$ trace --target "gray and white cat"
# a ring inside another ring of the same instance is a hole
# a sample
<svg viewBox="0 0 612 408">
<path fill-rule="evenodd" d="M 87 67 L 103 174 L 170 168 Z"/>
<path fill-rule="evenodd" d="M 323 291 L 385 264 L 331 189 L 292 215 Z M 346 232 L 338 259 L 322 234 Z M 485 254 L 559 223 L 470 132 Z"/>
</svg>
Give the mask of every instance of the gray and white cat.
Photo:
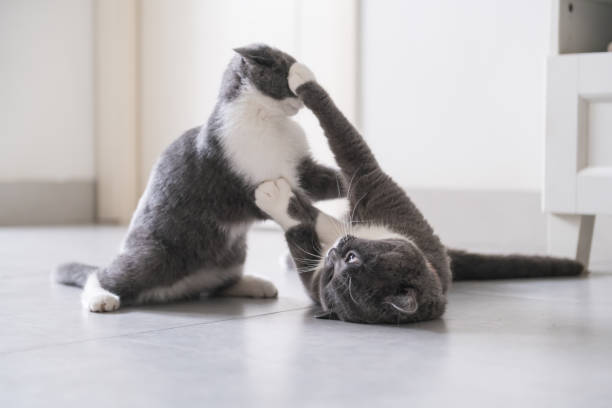
<svg viewBox="0 0 612 408">
<path fill-rule="evenodd" d="M 246 251 L 246 232 L 254 221 L 264 219 L 265 215 L 254 205 L 254 189 L 263 181 L 282 177 L 295 189 L 315 200 L 337 197 L 342 190 L 342 183 L 336 171 L 318 164 L 312 159 L 303 130 L 291 117 L 302 107 L 302 103 L 290 90 L 287 83 L 288 70 L 296 60 L 288 54 L 264 45 L 253 45 L 237 49 L 224 74 L 218 101 L 207 125 L 189 130 L 175 141 L 164 151 L 152 172 L 146 189 L 133 216 L 121 251 L 108 266 L 102 268 L 76 263 L 62 264 L 56 271 L 57 282 L 83 287 L 82 300 L 84 307 L 93 312 L 108 312 L 118 309 L 121 304 L 171 300 L 195 296 L 203 292 L 236 296 L 275 297 L 278 291 L 273 284 L 261 278 L 242 274 Z"/>
<path fill-rule="evenodd" d="M 452 279 L 488 279 L 579 275 L 584 269 L 580 263 L 570 260 L 542 257 L 481 255 L 446 249 L 422 215 L 405 193 L 380 167 L 363 138 L 336 107 L 326 91 L 315 81 L 312 73 L 303 64 L 295 63 L 290 68 L 288 81 L 291 89 L 317 117 L 324 131 L 336 160 L 349 184 L 347 194 L 350 205 L 348 221 L 342 222 L 314 208 L 309 199 L 283 178 L 262 183 L 255 192 L 256 204 L 282 226 L 293 259 L 305 288 L 314 301 L 322 307 L 323 315 L 353 322 L 378 323 L 400 323 L 434 319 L 444 314 L 447 292 Z"/>
</svg>

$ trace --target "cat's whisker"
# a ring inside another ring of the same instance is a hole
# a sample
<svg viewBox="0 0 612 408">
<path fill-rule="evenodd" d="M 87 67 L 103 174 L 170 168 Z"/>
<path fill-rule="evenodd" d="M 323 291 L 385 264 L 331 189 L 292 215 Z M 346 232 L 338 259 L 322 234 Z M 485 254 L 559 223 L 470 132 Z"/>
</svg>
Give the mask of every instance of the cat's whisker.
<svg viewBox="0 0 612 408">
<path fill-rule="evenodd" d="M 357 305 L 358 305 L 358 303 L 355 299 L 352 294 L 351 287 L 352 279 L 349 275 L 348 286 L 348 290 L 349 296 L 353 302 Z"/>
<path fill-rule="evenodd" d="M 311 267 L 307 268 L 298 268 L 298 274 L 302 274 L 316 272 L 316 270 L 319 268 L 315 267 Z"/>
<path fill-rule="evenodd" d="M 336 175 L 336 182 L 338 194 L 338 197 L 339 199 L 342 198 L 341 188 L 340 187 L 340 183 L 338 175 Z"/>
<path fill-rule="evenodd" d="M 299 246 L 296 245 L 297 248 L 306 254 L 311 256 L 315 258 L 321 258 L 321 255 L 319 254 L 314 254 L 304 249 Z"/>
<path fill-rule="evenodd" d="M 349 185 L 347 191 L 347 197 L 350 201 L 350 194 L 352 185 L 354 178 L 358 172 L 360 168 L 358 168 L 353 174 L 349 182 Z"/>
<path fill-rule="evenodd" d="M 318 260 L 311 259 L 309 258 L 305 258 L 293 257 L 294 261 L 298 261 L 302 263 L 317 263 Z"/>
<path fill-rule="evenodd" d="M 351 214 L 351 223 L 354 222 L 352 221 L 356 210 L 361 201 L 366 197 L 369 192 L 366 192 L 355 204 L 353 210 Z"/>
</svg>

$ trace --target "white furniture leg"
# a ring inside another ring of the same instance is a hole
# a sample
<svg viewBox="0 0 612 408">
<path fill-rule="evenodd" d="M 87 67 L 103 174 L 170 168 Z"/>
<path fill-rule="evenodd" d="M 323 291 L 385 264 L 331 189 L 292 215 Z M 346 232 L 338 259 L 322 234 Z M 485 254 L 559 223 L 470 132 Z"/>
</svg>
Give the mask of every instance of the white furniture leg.
<svg viewBox="0 0 612 408">
<path fill-rule="evenodd" d="M 547 249 L 549 255 L 558 256 L 576 259 L 588 268 L 595 217 L 594 215 L 578 215 L 556 214 L 548 214 L 547 225 Z"/>
</svg>

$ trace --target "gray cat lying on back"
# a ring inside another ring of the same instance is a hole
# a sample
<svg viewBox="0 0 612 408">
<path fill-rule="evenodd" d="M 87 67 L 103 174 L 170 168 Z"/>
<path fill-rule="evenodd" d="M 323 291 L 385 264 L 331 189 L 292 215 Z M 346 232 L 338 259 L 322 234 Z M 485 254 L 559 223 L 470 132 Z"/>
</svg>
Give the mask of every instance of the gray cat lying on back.
<svg viewBox="0 0 612 408">
<path fill-rule="evenodd" d="M 323 308 L 323 315 L 354 322 L 377 323 L 400 323 L 435 319 L 443 314 L 446 304 L 446 295 L 452 279 L 489 279 L 577 275 L 583 271 L 583 266 L 575 261 L 544 257 L 480 255 L 446 249 L 422 215 L 400 187 L 381 169 L 369 148 L 361 136 L 336 107 L 326 91 L 316 82 L 311 72 L 303 64 L 296 63 L 291 66 L 288 80 L 291 89 L 317 117 L 344 176 L 348 181 L 349 219 L 343 223 L 313 207 L 308 197 L 296 190 L 283 178 L 262 183 L 255 192 L 257 205 L 283 227 L 289 248 L 300 277 L 311 298 Z"/>
<path fill-rule="evenodd" d="M 217 104 L 206 126 L 189 130 L 169 146 L 161 156 L 151 174 L 148 185 L 132 218 L 122 249 L 110 265 L 102 268 L 76 263 L 62 264 L 56 272 L 56 279 L 61 283 L 84 287 L 82 298 L 83 306 L 94 312 L 115 311 L 121 304 L 171 300 L 195 296 L 203 292 L 236 296 L 275 297 L 278 293 L 273 284 L 260 278 L 242 275 L 246 252 L 246 233 L 253 222 L 266 217 L 254 204 L 254 188 L 263 181 L 283 177 L 295 189 L 315 200 L 336 197 L 344 191 L 335 171 L 313 162 L 302 128 L 290 118 L 302 107 L 302 103 L 290 90 L 287 83 L 288 70 L 296 60 L 287 54 L 264 45 L 254 45 L 238 49 L 225 72 Z"/>
</svg>

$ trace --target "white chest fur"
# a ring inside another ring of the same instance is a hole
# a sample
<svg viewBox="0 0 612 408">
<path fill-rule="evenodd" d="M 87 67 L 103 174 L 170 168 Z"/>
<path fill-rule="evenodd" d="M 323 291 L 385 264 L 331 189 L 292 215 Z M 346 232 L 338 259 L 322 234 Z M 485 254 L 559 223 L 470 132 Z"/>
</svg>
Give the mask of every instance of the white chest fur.
<svg viewBox="0 0 612 408">
<path fill-rule="evenodd" d="M 280 103 L 252 89 L 230 103 L 226 104 L 221 111 L 224 125 L 219 131 L 224 148 L 232 167 L 251 182 L 255 184 L 281 177 L 285 178 L 292 187 L 297 187 L 297 175 L 296 168 L 300 161 L 310 153 L 304 132 L 298 124 L 287 116 L 277 111 L 270 109 L 270 105 Z"/>
</svg>

